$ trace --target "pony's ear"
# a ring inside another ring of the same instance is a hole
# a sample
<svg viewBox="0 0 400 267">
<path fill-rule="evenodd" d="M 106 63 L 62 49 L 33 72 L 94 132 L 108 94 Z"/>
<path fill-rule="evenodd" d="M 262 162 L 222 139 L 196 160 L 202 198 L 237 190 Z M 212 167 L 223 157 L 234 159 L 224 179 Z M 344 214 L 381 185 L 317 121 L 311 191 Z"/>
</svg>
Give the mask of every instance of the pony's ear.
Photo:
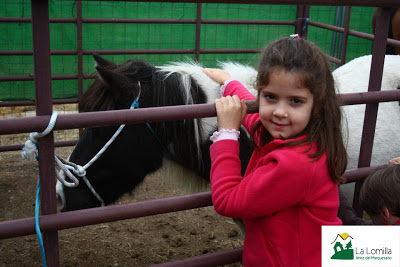
<svg viewBox="0 0 400 267">
<path fill-rule="evenodd" d="M 95 53 L 92 54 L 92 55 L 96 63 L 96 67 L 99 66 L 103 68 L 116 68 L 117 66 L 118 65 L 113 62 L 108 60 Z"/>
<path fill-rule="evenodd" d="M 97 71 L 101 80 L 110 87 L 113 88 L 125 88 L 129 83 L 127 77 L 121 74 L 116 72 L 112 69 L 106 68 L 100 66 L 96 66 Z"/>
</svg>

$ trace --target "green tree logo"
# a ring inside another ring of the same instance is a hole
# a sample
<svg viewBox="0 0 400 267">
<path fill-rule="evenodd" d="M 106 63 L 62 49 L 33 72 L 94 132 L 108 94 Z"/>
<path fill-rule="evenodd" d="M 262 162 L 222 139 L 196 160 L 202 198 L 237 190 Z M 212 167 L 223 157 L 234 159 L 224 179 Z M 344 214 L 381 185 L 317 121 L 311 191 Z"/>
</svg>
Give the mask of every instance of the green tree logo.
<svg viewBox="0 0 400 267">
<path fill-rule="evenodd" d="M 342 233 L 341 235 L 338 234 L 335 239 L 331 244 L 334 244 L 333 248 L 335 252 L 332 256 L 331 259 L 344 260 L 353 260 L 354 258 L 354 251 L 352 248 L 352 244 L 351 240 L 353 239 L 350 235 L 346 233 Z"/>
</svg>

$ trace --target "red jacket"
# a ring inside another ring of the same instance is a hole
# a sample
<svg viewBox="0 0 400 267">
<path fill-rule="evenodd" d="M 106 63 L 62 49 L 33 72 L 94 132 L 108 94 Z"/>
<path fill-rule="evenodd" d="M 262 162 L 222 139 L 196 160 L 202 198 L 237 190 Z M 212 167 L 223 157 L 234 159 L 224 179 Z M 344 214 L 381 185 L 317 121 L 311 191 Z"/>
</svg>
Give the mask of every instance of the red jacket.
<svg viewBox="0 0 400 267">
<path fill-rule="evenodd" d="M 339 204 L 338 191 L 338 185 L 334 183 L 328 172 L 325 153 L 319 160 L 311 160 L 304 151 L 310 146 L 281 147 L 287 140 L 277 140 L 273 141 L 261 149 L 254 152 L 251 158 L 244 177 L 241 177 L 241 172 L 239 154 L 239 142 L 232 140 L 222 140 L 215 143 L 210 147 L 211 158 L 212 162 L 211 175 L 212 198 L 215 209 L 219 214 L 230 217 L 243 219 L 246 229 L 244 245 L 243 262 L 245 266 L 321 266 L 321 225 L 340 225 L 341 221 L 337 216 Z M 255 99 L 239 82 L 230 82 L 225 90 L 225 95 L 237 95 L 242 99 Z M 258 120 L 258 114 L 247 115 L 244 124 L 247 130 Z M 316 144 L 308 153 L 315 152 Z"/>
</svg>

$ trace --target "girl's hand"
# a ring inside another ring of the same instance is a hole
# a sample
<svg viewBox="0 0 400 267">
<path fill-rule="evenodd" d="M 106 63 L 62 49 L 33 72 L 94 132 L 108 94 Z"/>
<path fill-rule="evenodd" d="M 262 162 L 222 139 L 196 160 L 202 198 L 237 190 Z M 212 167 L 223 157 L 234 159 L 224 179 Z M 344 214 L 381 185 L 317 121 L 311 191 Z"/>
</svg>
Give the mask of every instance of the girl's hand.
<svg viewBox="0 0 400 267">
<path fill-rule="evenodd" d="M 217 112 L 218 128 L 219 132 L 222 128 L 230 130 L 231 129 L 239 130 L 240 127 L 245 116 L 247 111 L 247 107 L 243 100 L 240 100 L 238 96 L 234 95 L 233 97 L 231 96 L 223 97 L 219 99 L 215 100 L 216 108 Z"/>
<path fill-rule="evenodd" d="M 400 157 L 396 157 L 398 158 L 394 158 L 389 161 L 389 164 L 400 164 Z"/>
<path fill-rule="evenodd" d="M 223 85 L 225 82 L 226 81 L 230 79 L 231 77 L 228 71 L 220 69 L 208 68 L 204 68 L 203 71 L 205 74 L 215 81 L 221 85 Z"/>
</svg>

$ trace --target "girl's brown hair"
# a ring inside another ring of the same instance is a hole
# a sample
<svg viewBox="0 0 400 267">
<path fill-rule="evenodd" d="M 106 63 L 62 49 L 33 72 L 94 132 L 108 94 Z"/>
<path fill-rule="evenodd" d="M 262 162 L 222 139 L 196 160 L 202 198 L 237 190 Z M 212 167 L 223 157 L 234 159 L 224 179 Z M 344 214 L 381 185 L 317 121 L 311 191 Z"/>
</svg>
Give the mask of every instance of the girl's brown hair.
<svg viewBox="0 0 400 267">
<path fill-rule="evenodd" d="M 379 167 L 371 174 L 367 177 L 362 186 L 360 193 L 360 203 L 362 207 L 369 215 L 373 216 L 380 215 L 385 207 L 395 216 L 400 217 L 400 165 L 396 164 L 392 164 Z"/>
<path fill-rule="evenodd" d="M 309 89 L 313 95 L 314 103 L 310 120 L 305 130 L 301 133 L 306 136 L 305 140 L 288 142 L 283 146 L 297 146 L 306 144 L 310 145 L 309 149 L 304 152 L 309 152 L 313 145 L 317 144 L 317 149 L 315 153 L 309 155 L 310 158 L 316 160 L 322 157 L 323 153 L 326 152 L 327 158 L 327 165 L 329 173 L 334 181 L 338 183 L 346 181 L 342 176 L 347 166 L 347 154 L 343 140 L 341 124 L 342 116 L 340 106 L 340 101 L 336 94 L 333 76 L 326 56 L 317 46 L 310 42 L 303 39 L 289 38 L 284 38 L 273 42 L 264 49 L 258 68 L 258 74 L 256 82 L 256 87 L 258 91 L 258 95 L 257 104 L 260 100 L 260 90 L 268 85 L 270 74 L 275 71 L 282 71 L 298 74 L 303 86 Z M 254 127 L 251 132 L 253 144 L 256 148 L 260 148 L 254 140 L 255 135 L 260 136 L 262 147 L 274 139 L 271 136 L 259 121 Z"/>
</svg>

